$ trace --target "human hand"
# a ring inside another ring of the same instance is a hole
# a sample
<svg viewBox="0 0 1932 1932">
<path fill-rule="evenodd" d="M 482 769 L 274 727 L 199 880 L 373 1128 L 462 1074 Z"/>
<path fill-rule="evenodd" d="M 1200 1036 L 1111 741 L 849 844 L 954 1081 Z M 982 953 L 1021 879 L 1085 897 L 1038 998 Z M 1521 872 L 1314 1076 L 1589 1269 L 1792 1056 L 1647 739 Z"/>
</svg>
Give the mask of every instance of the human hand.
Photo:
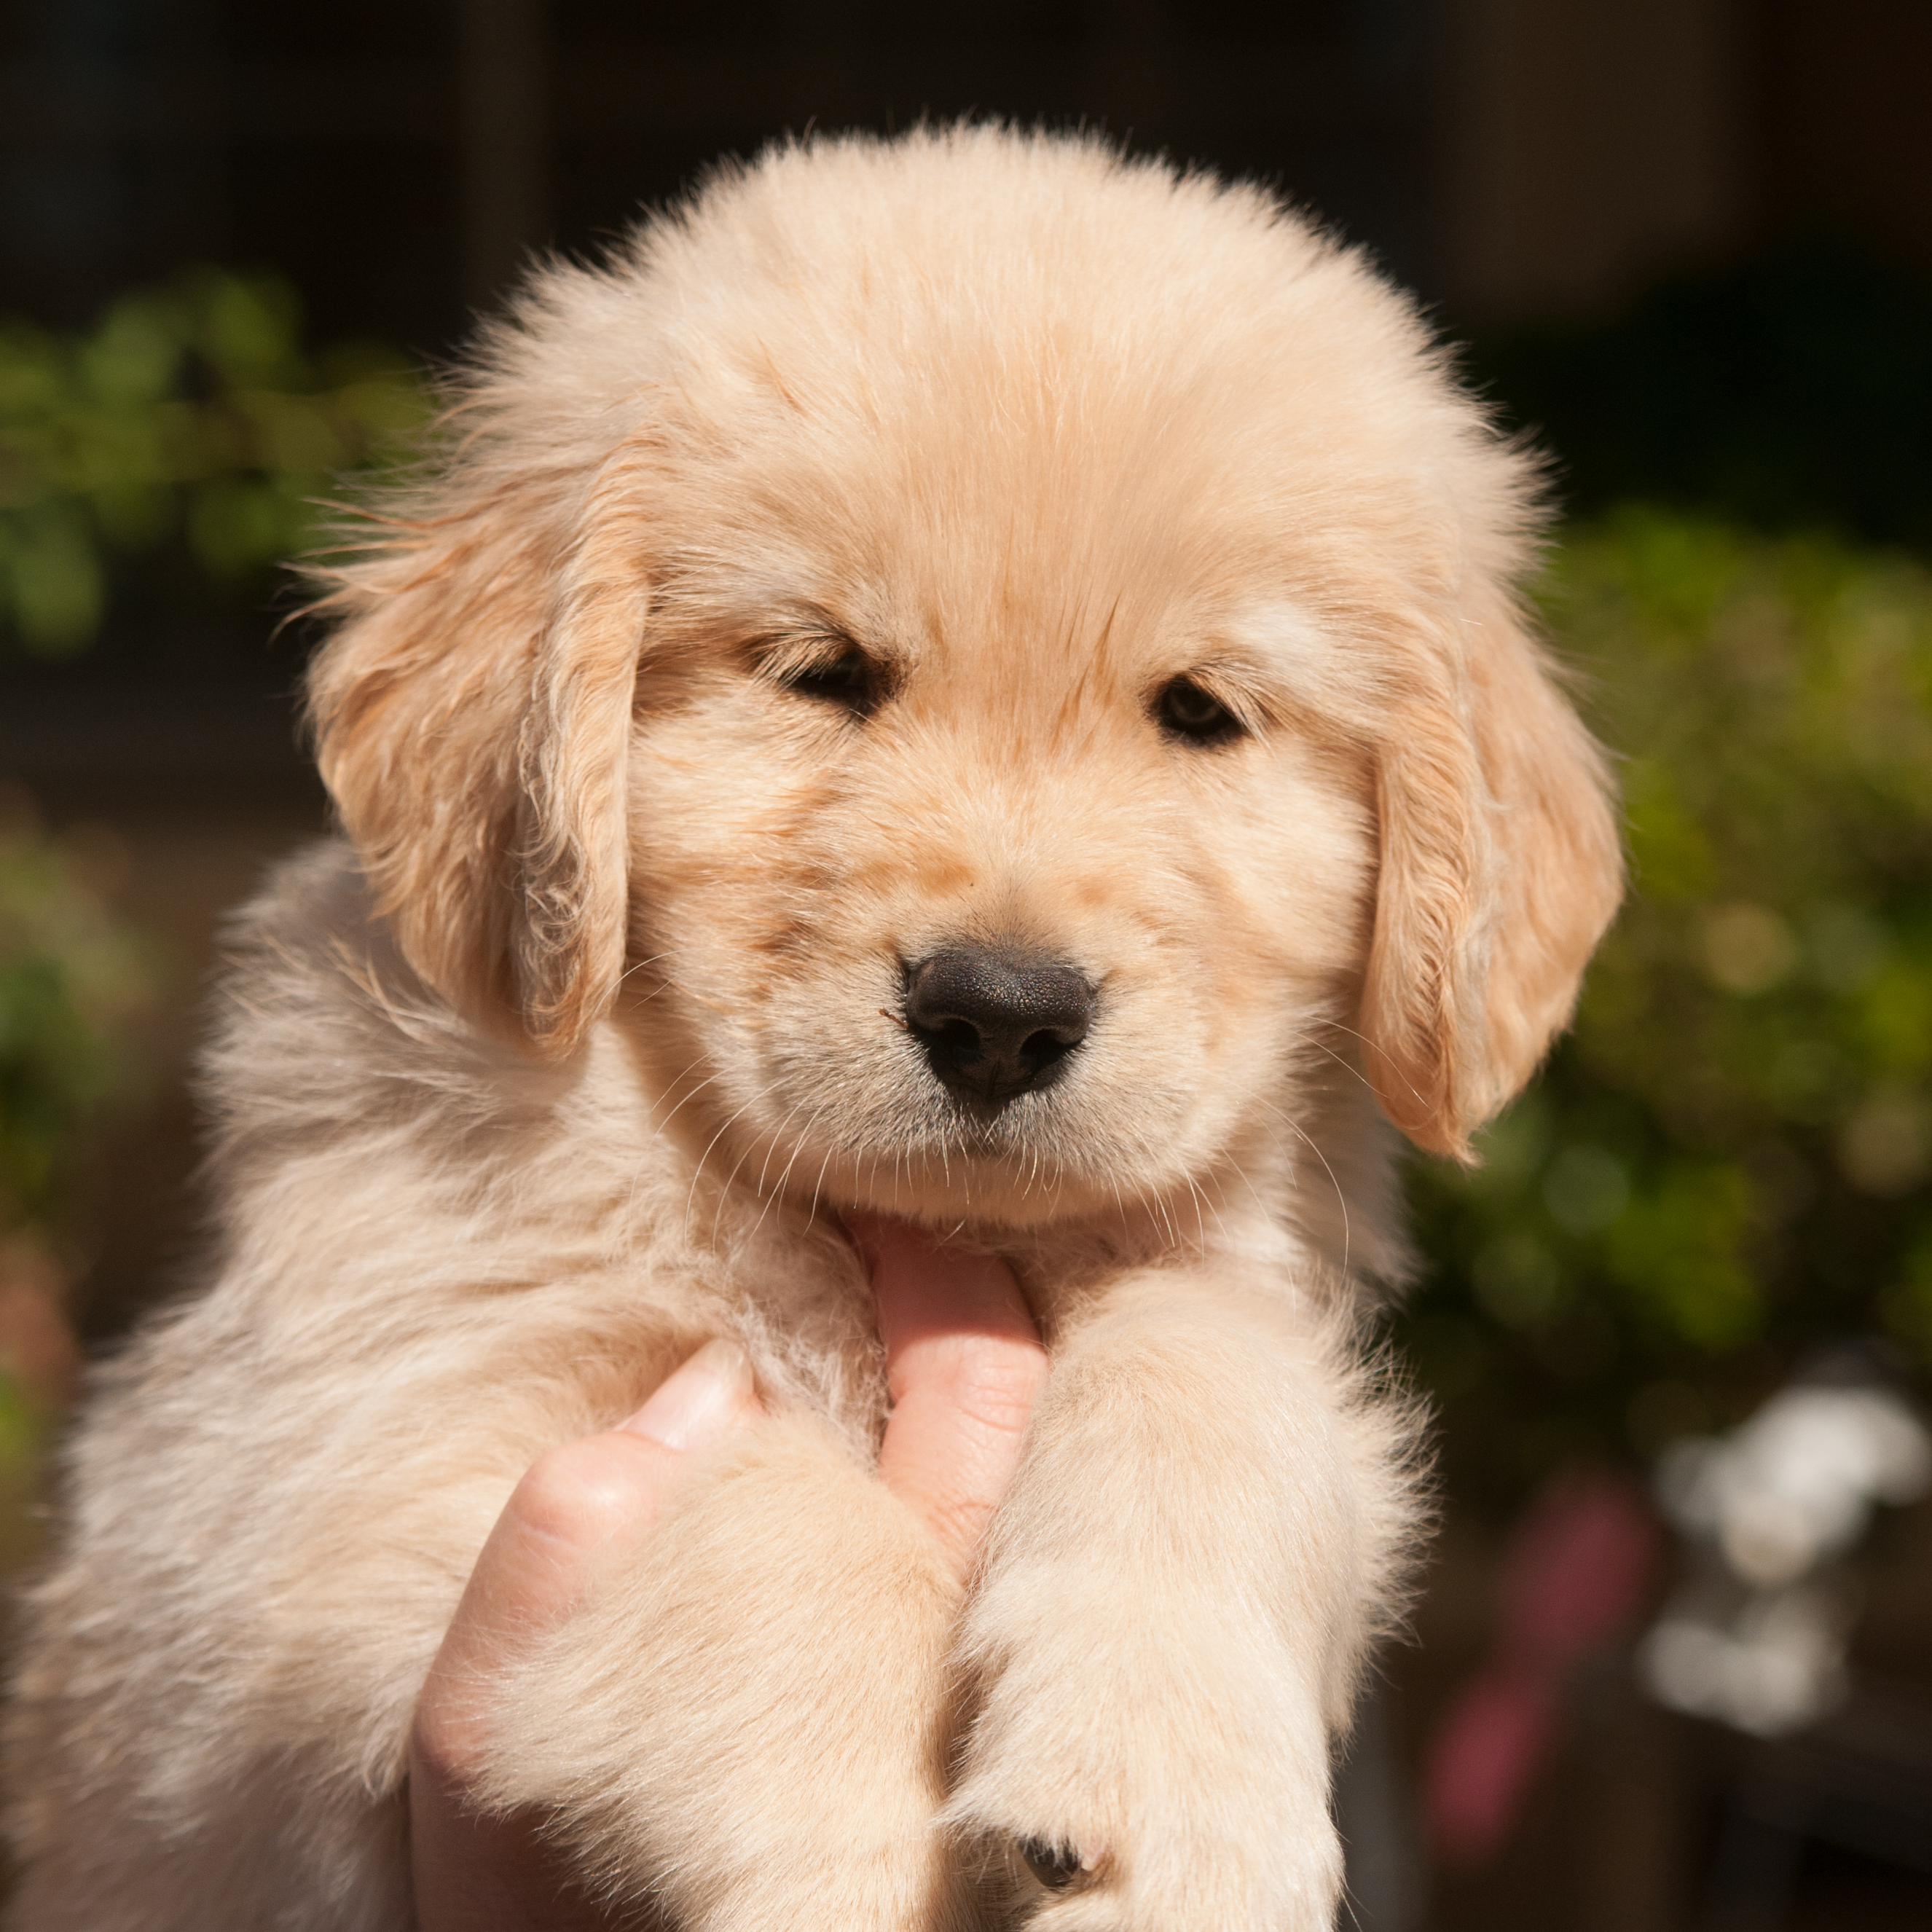
<svg viewBox="0 0 1932 1932">
<path fill-rule="evenodd" d="M 419 1932 L 602 1932 L 617 1922 L 574 1886 L 532 1820 L 482 1814 L 467 1802 L 471 1776 L 488 1730 L 487 1702 L 477 1694 L 522 1648 L 568 1617 L 597 1557 L 610 1544 L 644 1535 L 679 1483 L 687 1454 L 734 1430 L 754 1426 L 759 1410 L 748 1360 L 735 1342 L 707 1342 L 620 1428 L 548 1451 L 522 1479 L 485 1544 L 420 1696 L 410 1742 L 410 1796 L 412 1880 Z M 848 1223 L 872 1272 L 892 1406 L 879 1460 L 881 1478 L 936 1539 L 956 1575 L 969 1574 L 980 1538 L 1016 1465 L 1029 1413 L 1046 1373 L 1046 1355 L 1010 1269 L 994 1258 L 939 1246 L 908 1225 L 867 1215 Z"/>
</svg>

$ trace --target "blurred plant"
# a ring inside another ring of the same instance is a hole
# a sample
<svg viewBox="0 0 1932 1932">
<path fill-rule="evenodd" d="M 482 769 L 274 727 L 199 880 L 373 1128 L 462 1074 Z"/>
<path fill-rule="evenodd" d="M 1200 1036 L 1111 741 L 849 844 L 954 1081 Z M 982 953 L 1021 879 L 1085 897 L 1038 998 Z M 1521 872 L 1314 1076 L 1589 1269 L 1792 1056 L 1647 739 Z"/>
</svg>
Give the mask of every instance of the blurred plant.
<svg viewBox="0 0 1932 1932">
<path fill-rule="evenodd" d="M 1820 1340 L 1880 1330 L 1922 1375 L 1932 1364 L 1932 579 L 1912 562 L 1819 538 L 1768 538 L 1689 517 L 1631 508 L 1569 530 L 1542 591 L 1552 632 L 1594 682 L 1586 699 L 1606 742 L 1624 754 L 1634 895 L 1589 976 L 1576 1025 L 1543 1078 L 1488 1134 L 1480 1172 L 1418 1165 L 1412 1186 L 1432 1274 L 1404 1320 L 1414 1360 L 1446 1405 L 1451 1480 L 1464 1495 L 1507 1500 L 1570 1456 L 1650 1454 L 1670 1438 L 1738 1421 Z"/>
<path fill-rule="evenodd" d="M 58 843 L 39 831 L 25 794 L 0 786 L 0 1563 L 18 1554 L 26 1538 L 34 1454 L 42 1430 L 67 1395 L 76 1357 L 62 1306 L 67 1259 L 62 1242 L 64 1200 L 73 1180 L 74 1158 L 88 1122 L 128 1086 L 134 1070 L 125 1042 L 127 1024 L 150 993 L 152 969 L 139 940 L 110 910 L 106 895 L 117 849 L 107 836 L 79 832 Z"/>
<path fill-rule="evenodd" d="M 391 351 L 356 344 L 308 356 L 299 348 L 299 304 L 284 283 L 207 271 L 118 299 L 85 338 L 67 340 L 20 322 L 0 322 L 0 647 L 58 657 L 86 647 L 104 623 L 117 562 L 172 546 L 183 546 L 206 584 L 244 587 L 305 543 L 340 472 L 394 458 L 427 411 L 421 384 Z"/>
</svg>

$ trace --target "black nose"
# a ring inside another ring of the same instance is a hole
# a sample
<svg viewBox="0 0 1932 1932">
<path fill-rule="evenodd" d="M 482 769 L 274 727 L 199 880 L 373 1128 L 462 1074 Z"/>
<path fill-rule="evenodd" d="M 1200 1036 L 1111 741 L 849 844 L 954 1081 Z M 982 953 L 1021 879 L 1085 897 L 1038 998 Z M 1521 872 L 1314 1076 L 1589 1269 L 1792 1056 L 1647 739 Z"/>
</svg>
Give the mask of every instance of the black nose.
<svg viewBox="0 0 1932 1932">
<path fill-rule="evenodd" d="M 1068 967 L 1019 954 L 976 948 L 942 949 L 908 970 L 904 1017 L 940 1080 L 956 1095 L 992 1106 L 1050 1083 L 1088 1034 L 1095 1007 L 1094 991 L 1079 973 Z"/>
</svg>

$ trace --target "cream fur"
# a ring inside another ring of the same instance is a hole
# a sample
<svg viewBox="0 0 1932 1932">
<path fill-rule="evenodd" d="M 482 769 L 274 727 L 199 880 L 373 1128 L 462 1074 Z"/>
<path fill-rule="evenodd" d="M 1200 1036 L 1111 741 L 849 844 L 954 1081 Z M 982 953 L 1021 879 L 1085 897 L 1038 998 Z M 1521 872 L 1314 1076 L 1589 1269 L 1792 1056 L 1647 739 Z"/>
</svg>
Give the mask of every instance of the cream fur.
<svg viewBox="0 0 1932 1932">
<path fill-rule="evenodd" d="M 1155 1932 L 1326 1926 L 1340 1882 L 1326 1769 L 1368 1646 L 1394 1613 L 1414 1527 L 1413 1418 L 1363 1365 L 1362 1318 L 1404 1268 L 1386 1120 L 1451 1155 L 1532 1070 L 1618 898 L 1620 868 L 1603 766 L 1523 631 L 1511 586 L 1528 558 L 1531 476 L 1447 376 L 1412 307 L 1365 266 L 1258 192 L 1118 160 L 1101 144 L 966 128 L 780 148 L 637 234 L 607 266 L 541 269 L 461 379 L 424 478 L 332 583 L 337 627 L 312 686 L 321 762 L 348 838 L 291 860 L 242 919 L 206 1074 L 219 1240 L 206 1291 L 156 1320 L 102 1376 L 73 1444 L 64 1552 L 34 1592 L 12 1746 L 20 1932 L 406 1927 L 400 1788 L 412 1702 L 488 1525 L 533 1458 L 619 1418 L 704 1336 L 744 1338 L 772 1418 L 708 1462 L 647 1547 L 612 1558 L 580 1615 L 506 1681 L 491 1761 L 496 1800 L 540 1804 L 611 1892 L 704 1932 L 1033 1924 Z M 862 1276 L 830 1210 L 862 1203 L 925 1220 L 1008 1255 L 1043 1320 L 1054 1365 L 1019 1476 L 964 1600 L 872 1468 L 885 1398 Z M 903 962 L 961 939 L 1040 946 L 1100 985 L 1100 1015 L 1066 1077 L 976 1126 L 932 1078 L 897 1015 Z M 848 638 L 871 655 L 884 702 L 862 722 L 782 680 Z M 1249 728 L 1212 746 L 1162 735 L 1154 696 L 1192 673 Z M 1011 1853 L 1020 1838 L 1102 1851 L 1091 1882 L 1048 1898 Z"/>
</svg>

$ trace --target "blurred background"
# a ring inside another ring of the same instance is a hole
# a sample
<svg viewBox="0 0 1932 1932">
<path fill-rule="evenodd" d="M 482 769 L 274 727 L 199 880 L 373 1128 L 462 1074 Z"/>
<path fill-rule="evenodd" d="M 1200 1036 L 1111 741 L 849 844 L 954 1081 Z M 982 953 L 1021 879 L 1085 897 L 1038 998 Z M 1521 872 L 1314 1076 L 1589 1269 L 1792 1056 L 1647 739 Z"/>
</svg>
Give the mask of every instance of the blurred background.
<svg viewBox="0 0 1932 1932">
<path fill-rule="evenodd" d="M 273 856 L 326 824 L 292 701 L 307 645 L 284 574 L 344 472 L 395 461 L 428 407 L 422 382 L 536 248 L 592 252 L 636 214 L 776 134 L 976 113 L 1101 128 L 1129 145 L 1276 183 L 1418 289 L 1499 413 L 1549 450 L 1564 515 L 1538 596 L 1598 729 L 1622 756 L 1636 892 L 1591 977 L 1576 1030 L 1466 1176 L 1418 1161 L 1412 1186 L 1428 1264 L 1395 1340 L 1441 1414 L 1444 1537 L 1341 1784 L 1358 1924 L 1390 1928 L 1919 1928 L 1932 1922 L 1932 1469 L 1922 1419 L 1932 1379 L 1932 40 L 1924 0 L 348 0 L 284 10 L 214 0 L 10 0 L 0 34 L 0 1555 L 32 1553 L 35 1473 L 82 1360 L 183 1276 L 196 1233 L 188 1066 L 220 920 Z"/>
</svg>

